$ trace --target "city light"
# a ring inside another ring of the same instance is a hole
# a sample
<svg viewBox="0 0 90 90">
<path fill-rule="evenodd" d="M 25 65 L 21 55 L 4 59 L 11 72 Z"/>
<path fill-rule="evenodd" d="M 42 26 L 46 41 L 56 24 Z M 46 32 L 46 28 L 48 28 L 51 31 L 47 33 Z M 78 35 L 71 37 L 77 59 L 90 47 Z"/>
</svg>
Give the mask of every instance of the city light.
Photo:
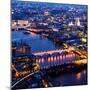
<svg viewBox="0 0 90 90">
<path fill-rule="evenodd" d="M 20 1 L 13 1 L 12 4 L 11 17 L 12 15 L 11 25 L 11 29 L 12 43 L 11 47 L 12 55 L 12 62 L 11 66 L 12 74 L 12 79 L 11 86 L 12 84 L 12 89 L 20 89 L 41 88 L 46 87 L 44 88 L 51 87 L 63 86 L 78 85 L 86 85 L 87 83 L 87 65 L 88 61 L 87 44 L 87 16 L 87 5 L 59 4 L 54 3 L 36 2 L 30 2 L 24 1 L 26 2 Z M 64 77 L 62 80 L 62 76 Z"/>
</svg>

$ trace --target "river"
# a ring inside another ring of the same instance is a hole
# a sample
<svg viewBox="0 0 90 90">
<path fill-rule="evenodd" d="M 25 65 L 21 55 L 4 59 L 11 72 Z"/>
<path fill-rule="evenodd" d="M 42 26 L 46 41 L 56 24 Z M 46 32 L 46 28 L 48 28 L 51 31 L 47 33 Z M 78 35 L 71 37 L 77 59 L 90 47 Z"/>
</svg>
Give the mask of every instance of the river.
<svg viewBox="0 0 90 90">
<path fill-rule="evenodd" d="M 65 73 L 63 75 L 63 73 L 59 75 L 56 77 L 52 77 L 51 79 L 56 82 L 59 82 L 61 84 L 58 86 L 66 86 L 79 85 L 86 85 L 87 83 L 87 71 L 84 69 L 77 72 L 67 73 Z"/>
<path fill-rule="evenodd" d="M 56 49 L 60 49 L 60 46 L 59 48 L 56 44 L 55 46 L 55 43 L 51 41 L 46 38 L 31 32 L 30 34 L 27 34 L 29 35 L 22 33 L 25 31 L 12 31 L 12 41 L 20 41 L 21 39 L 25 42 L 31 45 L 32 51 L 32 53 L 36 52 L 45 51 Z"/>
<path fill-rule="evenodd" d="M 14 41 L 20 41 L 21 39 L 31 45 L 33 54 L 35 52 L 37 52 L 44 51 L 56 49 L 60 49 L 62 47 L 59 47 L 53 42 L 44 37 L 41 36 L 33 33 L 28 34 L 24 34 L 23 31 L 12 31 L 11 33 L 12 41 L 16 40 Z M 76 85 L 82 85 L 87 84 L 87 70 L 82 70 L 82 71 L 71 73 L 65 73 L 60 75 L 56 77 L 51 78 L 56 81 L 59 81 L 60 82 L 60 86 Z"/>
</svg>

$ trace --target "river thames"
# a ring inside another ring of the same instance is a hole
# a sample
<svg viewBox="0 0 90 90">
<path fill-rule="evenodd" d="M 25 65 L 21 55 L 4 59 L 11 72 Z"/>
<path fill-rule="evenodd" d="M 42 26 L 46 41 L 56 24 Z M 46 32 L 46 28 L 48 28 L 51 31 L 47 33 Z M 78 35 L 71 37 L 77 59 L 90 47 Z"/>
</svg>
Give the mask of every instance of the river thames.
<svg viewBox="0 0 90 90">
<path fill-rule="evenodd" d="M 18 40 L 16 41 L 22 40 L 26 42 L 30 45 L 31 45 L 32 50 L 33 54 L 35 52 L 46 51 L 51 50 L 60 49 L 60 47 L 56 46 L 54 42 L 51 41 L 46 38 L 31 32 L 31 33 L 27 35 L 23 33 L 25 31 L 12 31 L 12 40 Z"/>
<path fill-rule="evenodd" d="M 22 33 L 25 31 L 13 31 L 11 32 L 12 40 L 13 41 L 17 41 L 17 42 L 22 39 L 24 41 L 31 45 L 32 49 L 32 53 L 36 52 L 45 51 L 56 49 L 59 49 L 63 47 L 60 47 L 53 42 L 48 39 L 45 37 L 43 37 L 34 33 L 26 34 Z M 55 77 L 51 77 L 52 81 L 56 81 L 60 83 L 59 87 L 60 86 L 64 86 L 77 85 L 83 85 L 87 84 L 87 70 L 85 69 L 81 69 L 83 70 L 78 70 L 77 72 L 67 73 L 68 72 L 60 74 Z"/>
</svg>

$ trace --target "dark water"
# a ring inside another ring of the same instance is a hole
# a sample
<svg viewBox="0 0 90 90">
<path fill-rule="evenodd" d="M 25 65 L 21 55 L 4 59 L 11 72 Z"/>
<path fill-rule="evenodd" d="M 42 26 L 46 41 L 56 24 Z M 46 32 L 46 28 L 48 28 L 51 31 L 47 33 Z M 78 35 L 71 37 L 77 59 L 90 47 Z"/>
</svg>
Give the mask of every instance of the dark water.
<svg viewBox="0 0 90 90">
<path fill-rule="evenodd" d="M 51 50 L 55 49 L 59 49 L 59 47 L 55 45 L 56 44 L 46 38 L 42 37 L 39 35 L 37 35 L 33 33 L 27 35 L 23 34 L 23 31 L 12 31 L 12 41 L 17 40 L 15 41 L 20 41 L 22 38 L 23 40 L 24 41 L 31 45 L 32 49 L 32 52 L 37 52 Z M 82 71 L 74 73 L 66 73 L 53 78 L 51 79 L 59 82 L 60 82 L 60 86 L 64 86 L 71 85 L 69 86 L 74 85 L 82 85 L 87 84 L 87 70 L 82 70 Z"/>
<path fill-rule="evenodd" d="M 66 86 L 79 85 L 86 85 L 87 83 L 87 71 L 86 70 L 82 70 L 82 71 L 71 73 L 67 73 L 60 75 L 56 77 L 54 77 L 51 79 L 57 82 L 60 82 L 60 86 Z"/>
<path fill-rule="evenodd" d="M 55 43 L 51 41 L 46 38 L 39 35 L 37 35 L 33 33 L 26 35 L 22 32 L 24 31 L 12 31 L 12 40 L 20 41 L 21 39 L 31 45 L 32 49 L 32 52 L 37 52 L 50 50 L 57 49 L 59 49 L 59 47 L 54 44 Z"/>
</svg>

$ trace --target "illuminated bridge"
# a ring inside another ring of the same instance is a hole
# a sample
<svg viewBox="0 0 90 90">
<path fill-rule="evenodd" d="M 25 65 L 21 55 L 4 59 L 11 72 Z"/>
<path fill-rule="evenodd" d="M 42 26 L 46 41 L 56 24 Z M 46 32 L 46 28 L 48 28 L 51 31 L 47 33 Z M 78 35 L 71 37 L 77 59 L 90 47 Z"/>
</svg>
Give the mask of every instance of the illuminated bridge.
<svg viewBox="0 0 90 90">
<path fill-rule="evenodd" d="M 76 62 L 79 63 L 79 62 L 82 63 L 86 63 L 87 61 L 85 56 L 82 55 L 82 53 L 78 51 L 74 50 L 76 49 L 71 47 L 70 48 L 62 50 L 53 50 L 45 52 L 32 53 L 37 57 L 34 58 L 35 62 L 39 63 L 41 67 L 41 69 L 46 68 L 47 68 L 59 65 L 67 64 Z M 83 59 L 84 60 L 80 60 L 80 57 L 83 56 Z"/>
</svg>

